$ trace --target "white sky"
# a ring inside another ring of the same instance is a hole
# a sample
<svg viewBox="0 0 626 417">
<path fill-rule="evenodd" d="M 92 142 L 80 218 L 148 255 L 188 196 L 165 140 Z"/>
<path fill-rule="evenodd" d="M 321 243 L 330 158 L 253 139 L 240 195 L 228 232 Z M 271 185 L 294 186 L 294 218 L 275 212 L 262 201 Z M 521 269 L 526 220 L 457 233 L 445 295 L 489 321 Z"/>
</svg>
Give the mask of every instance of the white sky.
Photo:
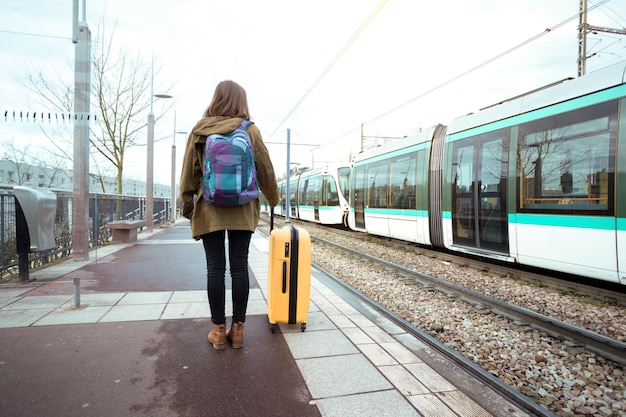
<svg viewBox="0 0 626 417">
<path fill-rule="evenodd" d="M 266 142 L 286 142 L 287 128 L 291 129 L 291 144 L 321 145 L 318 147 L 292 145 L 291 160 L 304 166 L 319 165 L 326 161 L 345 161 L 359 149 L 362 123 L 364 136 L 404 136 L 438 123 L 447 124 L 455 117 L 561 79 L 576 76 L 578 47 L 577 34 L 578 18 L 430 94 L 423 94 L 578 14 L 579 0 L 522 0 L 518 1 L 462 0 L 421 1 L 417 0 L 263 0 L 86 0 L 87 21 L 94 37 L 104 12 L 109 22 L 118 19 L 116 37 L 132 54 L 139 53 L 148 62 L 152 54 L 160 71 L 154 81 L 156 92 L 173 84 L 174 108 L 156 124 L 155 138 L 166 138 L 155 146 L 155 183 L 170 183 L 171 138 L 174 131 L 190 131 L 209 103 L 216 83 L 224 79 L 234 79 L 247 90 L 251 113 Z M 0 0 L 0 142 L 11 138 L 20 143 L 36 143 L 37 129 L 28 123 L 4 120 L 4 111 L 28 110 L 30 99 L 25 87 L 24 68 L 32 64 L 44 66 L 50 74 L 67 74 L 71 81 L 75 47 L 71 40 L 72 0 Z M 588 35 L 588 54 L 597 53 L 587 61 L 587 73 L 626 59 L 626 36 L 600 33 Z M 603 3 L 588 13 L 589 24 L 620 29 L 626 27 L 626 0 L 588 0 L 588 8 Z M 145 146 L 130 152 L 124 171 L 129 178 L 145 180 Z M 268 143 L 277 175 L 285 171 L 286 145 Z M 340 56 L 342 50 L 381 3 L 383 7 Z M 179 170 L 186 137 L 177 134 Z M 409 100 L 409 104 L 389 113 Z"/>
</svg>

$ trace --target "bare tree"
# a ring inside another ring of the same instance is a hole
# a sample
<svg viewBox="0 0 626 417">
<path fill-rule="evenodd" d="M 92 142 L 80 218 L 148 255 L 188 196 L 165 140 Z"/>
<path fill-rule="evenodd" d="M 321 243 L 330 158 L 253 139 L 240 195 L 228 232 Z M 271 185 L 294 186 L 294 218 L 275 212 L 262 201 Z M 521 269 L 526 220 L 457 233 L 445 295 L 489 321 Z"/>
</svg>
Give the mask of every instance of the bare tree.
<svg viewBox="0 0 626 417">
<path fill-rule="evenodd" d="M 8 173 L 10 177 L 4 179 L 9 183 L 20 185 L 30 185 L 50 188 L 58 184 L 58 176 L 65 174 L 65 165 L 66 161 L 52 154 L 31 151 L 31 145 L 23 146 L 16 146 L 13 140 L 4 140 L 1 145 L 4 150 L 3 157 L 11 165 L 13 170 Z"/>
<path fill-rule="evenodd" d="M 29 147 L 23 148 L 19 148 L 14 145 L 13 141 L 6 141 L 3 143 L 4 153 L 3 158 L 11 163 L 13 170 L 7 172 L 6 182 L 18 185 L 24 185 L 30 182 L 32 175 L 32 165 L 29 156 Z"/>
<path fill-rule="evenodd" d="M 110 31 L 102 17 L 92 44 L 91 87 L 91 105 L 97 115 L 96 122 L 90 125 L 90 154 L 99 175 L 107 171 L 103 166 L 112 166 L 116 172 L 117 190 L 118 194 L 123 194 L 123 182 L 124 160 L 127 150 L 133 147 L 142 145 L 147 122 L 147 114 L 151 101 L 152 64 L 138 55 L 133 55 L 124 47 L 116 48 L 115 37 L 116 24 L 112 25 Z M 42 69 L 34 70 L 30 69 L 26 72 L 28 89 L 36 94 L 40 102 L 53 111 L 63 114 L 71 114 L 73 107 L 73 84 L 57 76 L 57 80 L 50 80 Z M 67 135 L 63 135 L 64 141 L 51 141 L 58 155 L 64 155 L 70 159 L 73 136 L 68 128 Z M 161 118 L 174 104 L 163 106 L 161 113 L 156 115 L 155 120 Z M 49 125 L 41 124 L 42 130 L 49 129 Z M 102 177 L 98 183 L 103 184 Z"/>
<path fill-rule="evenodd" d="M 100 154 L 110 162 L 117 170 L 117 185 L 118 193 L 122 194 L 122 180 L 124 160 L 126 150 L 139 144 L 138 139 L 141 132 L 145 132 L 147 119 L 146 114 L 151 102 L 150 94 L 152 78 L 152 64 L 143 60 L 138 56 L 132 56 L 126 49 L 122 48 L 117 51 L 113 51 L 113 42 L 108 43 L 100 41 L 96 45 L 92 66 L 92 95 L 96 99 L 95 103 L 100 112 L 99 124 L 102 129 L 102 135 L 92 135 L 92 143 Z M 106 26 L 102 23 L 98 29 L 98 39 L 114 39 L 115 26 L 110 34 L 106 31 Z M 171 109 L 171 104 L 165 109 Z"/>
</svg>

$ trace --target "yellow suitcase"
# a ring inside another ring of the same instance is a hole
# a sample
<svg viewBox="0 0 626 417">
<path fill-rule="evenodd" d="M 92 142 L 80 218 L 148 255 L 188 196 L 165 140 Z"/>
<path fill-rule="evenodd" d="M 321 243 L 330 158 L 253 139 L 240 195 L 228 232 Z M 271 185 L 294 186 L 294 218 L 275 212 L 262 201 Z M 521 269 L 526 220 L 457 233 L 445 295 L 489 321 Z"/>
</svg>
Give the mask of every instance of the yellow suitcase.
<svg viewBox="0 0 626 417">
<path fill-rule="evenodd" d="M 274 333 L 278 323 L 296 324 L 300 323 L 302 332 L 306 329 L 307 314 L 310 302 L 311 258 L 311 243 L 309 233 L 303 228 L 290 225 L 284 227 L 271 230 L 269 244 L 268 291 L 268 305 L 267 309 L 270 328 Z"/>
</svg>

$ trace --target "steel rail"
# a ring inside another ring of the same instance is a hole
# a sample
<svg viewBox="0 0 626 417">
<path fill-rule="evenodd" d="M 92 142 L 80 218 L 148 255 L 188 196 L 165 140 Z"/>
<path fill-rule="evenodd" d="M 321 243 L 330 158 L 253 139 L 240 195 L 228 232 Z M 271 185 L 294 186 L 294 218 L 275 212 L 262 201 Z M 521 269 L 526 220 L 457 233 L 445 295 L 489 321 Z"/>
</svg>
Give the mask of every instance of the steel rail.
<svg viewBox="0 0 626 417">
<path fill-rule="evenodd" d="M 563 274 L 548 270 L 542 271 L 536 268 L 526 267 L 519 264 L 510 264 L 502 262 L 498 262 L 467 252 L 462 255 L 448 251 L 444 251 L 396 239 L 364 234 L 360 232 L 338 229 L 314 223 L 293 219 L 293 223 L 297 224 L 301 223 L 308 228 L 312 236 L 315 236 L 310 227 L 319 227 L 325 230 L 331 230 L 341 235 L 355 234 L 355 238 L 367 237 L 375 244 L 378 240 L 386 245 L 390 243 L 396 246 L 406 248 L 407 244 L 414 248 L 414 254 L 440 259 L 458 265 L 467 267 L 504 277 L 509 276 L 532 285 L 540 285 L 572 296 L 589 297 L 603 302 L 626 306 L 626 288 L 622 285 L 600 281 L 595 281 L 582 277 L 577 281 L 573 275 L 570 279 Z"/>
<path fill-rule="evenodd" d="M 401 328 L 409 334 L 439 353 L 469 374 L 480 380 L 500 395 L 529 414 L 540 417 L 557 417 L 557 415 L 527 396 L 518 391 L 458 352 L 450 348 L 432 336 L 416 327 L 409 322 L 358 290 L 346 283 L 334 274 L 314 263 L 314 268 L 322 272 L 327 279 L 349 293 L 359 300 L 352 306 L 364 314 L 369 314 L 361 305 L 366 305 Z"/>
<path fill-rule="evenodd" d="M 318 275 L 318 279 L 322 279 L 327 286 L 334 284 L 357 301 L 350 304 L 356 309 L 366 315 L 370 314 L 364 306 L 368 307 L 398 326 L 411 335 L 443 356 L 472 376 L 476 378 L 504 398 L 531 415 L 539 417 L 557 417 L 557 415 L 527 396 L 518 391 L 458 352 L 450 348 L 429 334 L 416 327 L 406 320 L 348 284 L 331 272 L 317 264 L 312 263 L 313 267 L 322 273 L 322 276 Z M 319 238 L 312 239 L 344 249 L 350 252 L 356 252 L 350 249 Z M 257 228 L 263 235 L 270 235 L 268 230 Z M 378 259 L 362 253 L 373 260 Z"/>
<path fill-rule="evenodd" d="M 522 321 L 559 339 L 570 339 L 581 343 L 586 349 L 622 365 L 626 365 L 626 344 L 599 334 L 544 315 L 516 305 L 510 304 L 470 289 L 465 288 L 387 261 L 317 237 L 312 237 L 312 240 L 338 248 L 344 251 L 384 266 L 399 273 L 404 276 L 409 277 L 426 286 L 434 287 L 445 293 L 453 294 L 466 301 L 473 304 L 487 307 L 496 314 L 504 316 L 510 319 Z"/>
</svg>

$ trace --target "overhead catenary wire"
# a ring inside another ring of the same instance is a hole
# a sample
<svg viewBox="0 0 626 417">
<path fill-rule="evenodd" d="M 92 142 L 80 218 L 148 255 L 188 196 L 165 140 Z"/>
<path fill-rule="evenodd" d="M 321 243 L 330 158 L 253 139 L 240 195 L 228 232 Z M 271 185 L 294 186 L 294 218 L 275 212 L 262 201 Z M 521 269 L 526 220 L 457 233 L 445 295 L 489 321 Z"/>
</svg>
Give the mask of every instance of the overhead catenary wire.
<svg viewBox="0 0 626 417">
<path fill-rule="evenodd" d="M 5 30 L 0 29 L 0 33 L 16 34 L 18 35 L 31 36 L 48 38 L 66 40 L 71 40 L 71 38 L 70 37 L 62 36 L 58 36 L 43 34 L 32 33 L 15 31 Z"/>
<path fill-rule="evenodd" d="M 602 13 L 618 25 L 624 28 L 626 24 L 623 14 L 617 13 L 608 5 L 607 6 L 606 4 L 605 9 L 611 11 L 611 15 L 604 10 L 600 10 Z M 595 3 L 589 10 L 590 10 L 596 7 Z M 602 4 L 606 3 L 606 1 L 603 1 Z"/>
<path fill-rule="evenodd" d="M 348 49 L 382 9 L 389 0 L 382 0 L 376 7 L 374 10 L 366 19 L 348 41 L 317 78 L 309 88 L 288 113 L 285 117 L 279 124 L 269 137 L 270 138 L 274 136 L 293 113 L 315 88 Z"/>
<path fill-rule="evenodd" d="M 605 32 L 602 38 L 594 38 L 594 44 L 587 49 L 587 58 L 605 53 L 609 55 L 617 55 L 611 51 L 614 46 L 622 43 L 623 39 L 623 35 L 612 36 L 607 32 Z M 606 4 L 605 7 L 600 10 L 605 16 L 622 28 L 622 30 L 626 30 L 626 22 L 621 15 L 617 13 Z M 598 31 L 594 30 L 594 26 L 591 25 L 590 32 L 597 36 Z M 613 41 L 607 44 L 603 43 L 603 38 L 606 38 Z M 608 0 L 603 0 L 601 4 L 605 4 Z M 590 10 L 596 7 L 598 5 L 594 5 Z M 611 13 L 607 13 L 608 9 Z M 609 33 L 615 33 L 614 31 Z"/>
<path fill-rule="evenodd" d="M 495 61 L 536 40 L 574 20 L 578 19 L 579 15 L 577 14 L 561 22 L 518 44 L 471 68 L 444 82 L 395 107 L 364 123 L 365 125 L 370 124 L 387 116 L 412 103 L 417 100 L 422 98 L 446 86 Z M 321 148 L 356 131 L 361 129 L 361 124 L 336 137 L 320 145 Z M 606 3 L 611 0 L 603 0 L 587 9 L 592 10 Z"/>
<path fill-rule="evenodd" d="M 550 28 L 545 29 L 544 31 L 517 45 L 471 68 L 444 82 L 438 85 L 390 110 L 368 121 L 366 124 L 379 120 L 379 119 L 388 115 L 424 96 L 429 94 L 481 68 L 491 63 L 534 41 L 556 29 L 579 17 L 576 15 Z"/>
</svg>

